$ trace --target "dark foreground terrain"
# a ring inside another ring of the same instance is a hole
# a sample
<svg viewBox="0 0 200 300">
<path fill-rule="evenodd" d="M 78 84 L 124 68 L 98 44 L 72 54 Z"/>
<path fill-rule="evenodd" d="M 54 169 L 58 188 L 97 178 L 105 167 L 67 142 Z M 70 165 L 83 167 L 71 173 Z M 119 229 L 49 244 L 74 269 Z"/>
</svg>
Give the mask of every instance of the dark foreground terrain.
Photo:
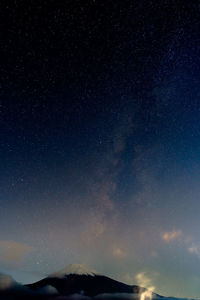
<svg viewBox="0 0 200 300">
<path fill-rule="evenodd" d="M 56 273 L 52 274 L 41 280 L 31 284 L 23 285 L 16 282 L 9 276 L 4 274 L 0 274 L 0 300 L 115 300 L 150 300 L 154 299 L 161 300 L 176 300 L 177 298 L 161 296 L 155 293 L 151 293 L 148 289 L 135 285 L 130 285 L 123 283 L 102 275 L 98 274 L 91 270 L 86 266 L 78 264 L 73 264 Z"/>
</svg>

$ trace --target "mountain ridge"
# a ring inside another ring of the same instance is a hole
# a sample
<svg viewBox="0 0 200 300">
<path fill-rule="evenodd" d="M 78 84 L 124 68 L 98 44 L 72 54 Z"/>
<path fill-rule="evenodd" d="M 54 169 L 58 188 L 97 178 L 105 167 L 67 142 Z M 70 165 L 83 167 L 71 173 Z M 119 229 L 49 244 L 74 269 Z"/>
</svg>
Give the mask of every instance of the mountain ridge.
<svg viewBox="0 0 200 300">
<path fill-rule="evenodd" d="M 94 270 L 84 265 L 80 264 L 71 264 L 60 271 L 53 273 L 49 275 L 45 278 L 32 284 L 25 285 L 30 288 L 36 290 L 43 288 L 46 286 L 51 286 L 55 288 L 61 295 L 67 296 L 75 294 L 83 295 L 89 297 L 95 297 L 101 294 L 136 294 L 138 295 L 148 290 L 146 288 L 135 285 L 129 285 L 113 279 L 109 277 L 99 274 Z M 158 296 L 160 295 L 154 294 Z"/>
</svg>

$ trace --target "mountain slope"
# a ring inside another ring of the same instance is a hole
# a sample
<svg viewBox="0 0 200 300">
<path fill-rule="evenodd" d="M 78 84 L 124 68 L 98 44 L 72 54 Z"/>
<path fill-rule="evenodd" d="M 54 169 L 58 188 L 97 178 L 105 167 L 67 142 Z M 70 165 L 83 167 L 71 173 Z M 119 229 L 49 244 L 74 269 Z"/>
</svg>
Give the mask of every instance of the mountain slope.
<svg viewBox="0 0 200 300">
<path fill-rule="evenodd" d="M 95 271 L 83 265 L 71 265 L 64 269 L 58 272 L 52 274 L 42 280 L 32 284 L 26 285 L 34 290 L 40 289 L 46 286 L 52 286 L 58 290 L 61 295 L 66 295 L 79 294 L 87 296 L 95 296 L 100 294 L 104 294 L 125 293 L 131 294 L 133 293 L 137 294 L 145 291 L 147 289 L 137 286 L 133 286 L 125 284 L 105 276 L 94 273 Z"/>
</svg>

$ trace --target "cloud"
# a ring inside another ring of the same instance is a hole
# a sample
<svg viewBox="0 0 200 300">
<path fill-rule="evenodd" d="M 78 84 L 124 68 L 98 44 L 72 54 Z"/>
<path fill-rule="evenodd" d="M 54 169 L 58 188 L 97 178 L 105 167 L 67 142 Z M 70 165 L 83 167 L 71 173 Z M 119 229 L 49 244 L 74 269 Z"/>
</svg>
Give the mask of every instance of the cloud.
<svg viewBox="0 0 200 300">
<path fill-rule="evenodd" d="M 58 291 L 52 286 L 49 285 L 42 288 L 38 290 L 34 291 L 32 289 L 17 282 L 10 276 L 6 274 L 0 273 L 0 299 L 14 300 L 17 299 L 28 299 L 38 299 L 39 296 L 41 300 L 43 295 L 44 299 L 48 299 L 45 296 L 54 296 L 58 295 Z"/>
<path fill-rule="evenodd" d="M 25 293 L 30 292 L 32 291 L 27 287 L 21 284 L 16 281 L 10 276 L 6 274 L 0 273 L 0 290 L 1 296 L 3 292 L 8 292 L 6 291 L 15 292 L 21 292 Z"/>
<path fill-rule="evenodd" d="M 58 290 L 54 287 L 50 285 L 48 285 L 38 290 L 38 293 L 44 295 L 56 295 L 58 294 Z"/>
<path fill-rule="evenodd" d="M 200 256 L 200 247 L 196 246 L 197 245 L 193 245 L 188 248 L 189 253 L 197 255 L 199 258 Z"/>
<path fill-rule="evenodd" d="M 119 258 L 123 258 L 127 257 L 127 252 L 123 249 L 119 247 L 114 247 L 112 253 L 114 257 Z"/>
<path fill-rule="evenodd" d="M 141 272 L 136 275 L 136 279 L 138 283 L 140 286 L 148 288 L 151 284 L 151 280 L 150 277 L 147 276 L 147 272 Z"/>
<path fill-rule="evenodd" d="M 0 290 L 3 290 L 13 287 L 16 283 L 11 276 L 4 274 L 0 273 Z"/>
<path fill-rule="evenodd" d="M 1 240 L 0 243 L 0 260 L 5 262 L 14 263 L 19 263 L 23 261 L 24 256 L 34 250 L 34 248 L 30 246 L 25 244 L 7 240 Z"/>
<path fill-rule="evenodd" d="M 137 294 L 129 293 L 103 293 L 105 294 L 100 294 L 94 297 L 93 299 L 97 299 L 102 300 L 100 299 L 104 300 L 105 298 L 105 300 L 110 299 L 120 299 L 118 300 L 125 299 L 136 299 L 138 300 L 138 296 Z"/>
<path fill-rule="evenodd" d="M 166 242 L 167 243 L 168 243 L 175 240 L 181 236 L 182 234 L 181 230 L 174 230 L 172 231 L 163 233 L 162 238 L 162 240 Z"/>
<path fill-rule="evenodd" d="M 140 300 L 151 299 L 152 299 L 152 294 L 155 289 L 155 287 L 152 283 L 152 279 L 147 275 L 147 272 L 141 272 L 136 275 L 136 279 L 138 283 L 141 288 L 144 287 L 148 289 L 145 291 L 141 289 L 140 294 Z"/>
</svg>

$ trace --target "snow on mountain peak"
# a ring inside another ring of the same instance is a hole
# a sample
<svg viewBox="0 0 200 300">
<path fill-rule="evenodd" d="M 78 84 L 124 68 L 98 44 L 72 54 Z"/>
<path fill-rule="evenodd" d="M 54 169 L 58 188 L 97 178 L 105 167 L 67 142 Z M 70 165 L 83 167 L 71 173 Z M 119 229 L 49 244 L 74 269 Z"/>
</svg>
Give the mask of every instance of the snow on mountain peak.
<svg viewBox="0 0 200 300">
<path fill-rule="evenodd" d="M 94 276 L 96 273 L 97 275 L 96 271 L 87 266 L 83 264 L 71 264 L 69 265 L 63 269 L 55 273 L 49 275 L 49 277 L 56 277 L 60 278 L 65 277 L 65 276 L 70 274 L 81 275 L 90 275 Z"/>
</svg>

